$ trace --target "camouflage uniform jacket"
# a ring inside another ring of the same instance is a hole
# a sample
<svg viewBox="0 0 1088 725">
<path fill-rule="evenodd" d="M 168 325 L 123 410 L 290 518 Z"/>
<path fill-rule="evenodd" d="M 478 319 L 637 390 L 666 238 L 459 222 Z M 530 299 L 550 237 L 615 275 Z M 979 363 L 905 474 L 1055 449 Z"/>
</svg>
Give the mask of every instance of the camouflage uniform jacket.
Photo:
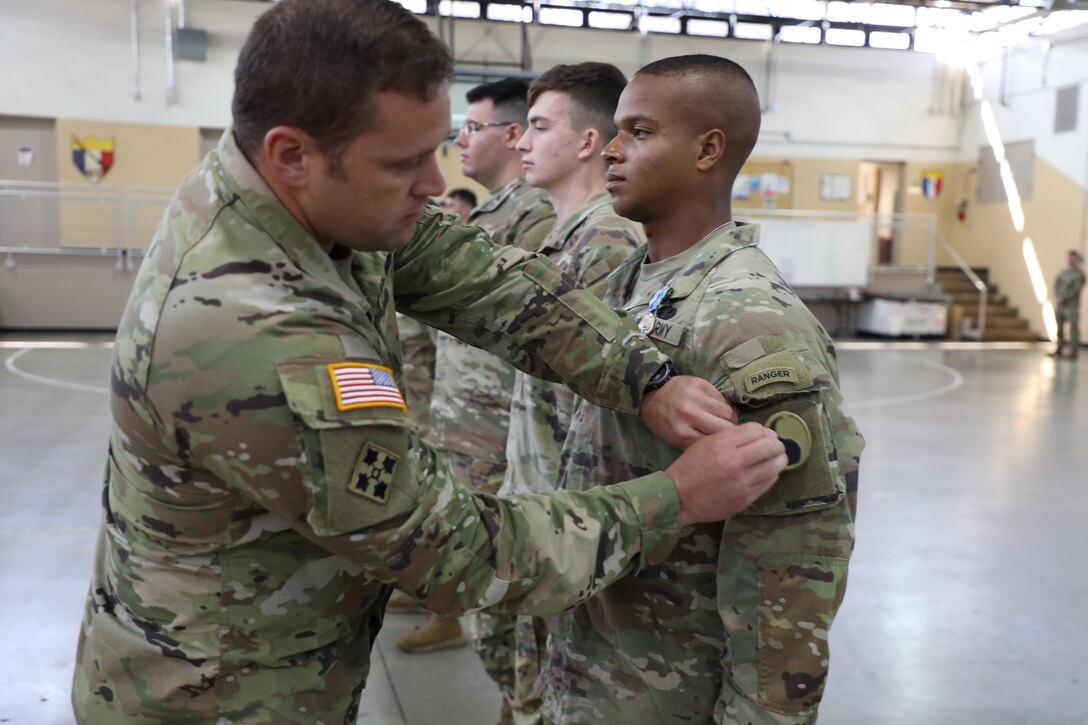
<svg viewBox="0 0 1088 725">
<path fill-rule="evenodd" d="M 500 494 L 504 495 L 555 490 L 558 479 L 558 466 L 562 445 L 569 427 L 574 395 L 567 387 L 538 379 L 518 372 L 513 387 L 506 453 L 507 467 Z M 599 296 L 603 294 L 608 275 L 646 240 L 640 225 L 616 214 L 611 205 L 609 195 L 605 192 L 590 199 L 548 235 L 538 252 L 555 261 L 555 265 L 574 278 L 579 285 Z"/>
<path fill-rule="evenodd" d="M 430 408 L 434 382 L 435 348 L 436 331 L 412 318 L 397 313 L 398 336 L 402 351 L 402 371 L 407 397 L 408 410 L 420 434 L 425 438 L 430 424 Z"/>
<path fill-rule="evenodd" d="M 436 347 L 435 380 L 432 398 L 430 441 L 439 449 L 455 451 L 478 460 L 504 462 L 511 392 L 515 373 L 514 368 L 495 356 L 471 346 L 448 334 L 439 333 Z M 496 243 L 515 246 L 530 252 L 535 251 L 552 228 L 556 217 L 545 192 L 527 184 L 523 178 L 518 177 L 497 190 L 469 216 L 469 224 L 484 228 Z"/>
<path fill-rule="evenodd" d="M 616 583 L 591 600 L 551 619 L 549 670 L 542 674 L 546 716 L 558 724 L 598 722 L 650 725 L 665 723 L 799 723 L 813 720 L 827 667 L 827 633 L 844 591 L 846 565 L 853 543 L 853 511 L 862 438 L 842 405 L 832 341 L 758 248 L 758 228 L 752 225 L 729 226 L 713 234 L 683 254 L 643 268 L 644 248 L 611 275 L 605 301 L 637 318 L 647 313 L 649 298 L 661 288 L 672 291 L 657 310 L 650 338 L 672 357 L 679 371 L 709 379 L 740 410 L 742 419 L 772 425 L 787 442 L 793 469 L 783 474 L 776 486 L 744 513 L 725 522 L 694 526 L 668 558 Z M 668 466 L 680 453 L 655 438 L 639 423 L 578 399 L 564 448 L 560 484 L 568 490 L 586 490 Z M 639 274 L 653 279 L 653 285 L 636 284 Z"/>
<path fill-rule="evenodd" d="M 579 393 L 629 412 L 637 409 L 639 390 L 666 358 L 625 322 L 542 260 L 519 250 L 490 244 L 479 230 L 432 211 L 421 217 L 412 243 L 395 254 L 322 250 L 271 192 L 226 132 L 218 147 L 182 185 L 165 214 L 136 280 L 120 325 L 111 370 L 113 424 L 103 490 L 104 513 L 77 655 L 72 704 L 81 723 L 354 723 L 373 643 L 393 583 L 439 612 L 456 613 L 483 606 L 539 614 L 558 612 L 625 573 L 666 555 L 677 541 L 675 486 L 661 473 L 603 495 L 529 496 L 509 500 L 471 494 L 453 480 L 441 459 L 414 434 L 403 405 L 394 302 L 416 318 L 482 344 L 526 370 L 567 378 Z M 369 384 L 352 393 L 351 376 Z"/>
<path fill-rule="evenodd" d="M 1058 306 L 1068 309 L 1075 309 L 1079 307 L 1081 293 L 1085 284 L 1085 273 L 1080 269 L 1069 267 L 1061 271 L 1056 279 L 1054 286 L 1055 296 L 1058 301 Z"/>
</svg>

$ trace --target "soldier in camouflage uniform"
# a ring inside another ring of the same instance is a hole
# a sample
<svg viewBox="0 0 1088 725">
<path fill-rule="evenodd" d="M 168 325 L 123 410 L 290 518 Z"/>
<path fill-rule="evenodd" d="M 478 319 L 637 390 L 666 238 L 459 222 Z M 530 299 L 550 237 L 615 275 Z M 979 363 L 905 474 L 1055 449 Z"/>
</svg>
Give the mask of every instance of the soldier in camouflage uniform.
<svg viewBox="0 0 1088 725">
<path fill-rule="evenodd" d="M 852 546 L 858 463 L 863 441 L 842 403 L 832 340 L 758 248 L 758 227 L 731 221 L 730 189 L 759 132 L 760 108 L 753 82 L 738 65 L 714 56 L 686 56 L 658 61 L 642 69 L 624 91 L 615 115 L 619 133 L 607 146 L 608 184 L 617 212 L 642 222 L 649 242 L 611 275 L 604 301 L 632 316 L 681 371 L 710 379 L 740 411 L 741 419 L 762 423 L 783 438 L 792 463 L 775 488 L 742 514 L 723 522 L 696 525 L 666 560 L 642 569 L 591 600 L 550 619 L 550 661 L 542 679 L 545 717 L 554 723 L 793 725 L 814 722 L 827 671 L 827 633 L 842 598 Z M 669 464 L 679 453 L 633 420 L 578 399 L 563 450 L 561 484 L 567 490 L 588 490 Z"/>
<path fill-rule="evenodd" d="M 429 428 L 430 420 L 430 405 L 434 382 L 435 350 L 435 337 L 437 333 L 431 328 L 407 316 L 397 314 L 398 335 L 402 351 L 402 370 L 409 413 L 420 435 L 425 437 Z"/>
<path fill-rule="evenodd" d="M 491 196 L 469 215 L 469 223 L 481 227 L 497 242 L 535 251 L 554 223 L 554 213 L 544 191 L 529 186 L 522 177 L 521 157 L 515 146 L 526 125 L 528 84 L 518 79 L 507 79 L 475 87 L 466 94 L 469 106 L 456 142 L 460 148 L 462 173 L 489 188 Z M 459 476 L 473 491 L 496 494 L 504 472 L 508 414 L 515 369 L 487 351 L 478 350 L 451 335 L 438 334 L 435 385 L 432 401 L 432 443 L 442 452 Z M 509 695 L 514 682 L 512 625 L 509 618 L 482 613 L 472 618 L 474 640 L 485 669 L 503 692 Z M 418 629 L 397 639 L 398 646 L 407 651 L 430 651 L 459 644 L 463 639 L 458 620 L 434 616 Z M 509 697 L 504 697 L 503 720 L 509 720 Z"/>
<path fill-rule="evenodd" d="M 433 391 L 437 330 L 404 315 L 397 314 L 398 335 L 402 350 L 403 374 L 409 413 L 420 435 L 425 437 L 430 427 L 430 408 Z M 469 189 L 453 189 L 441 203 L 440 208 L 465 220 L 474 205 L 475 196 Z M 402 612 L 423 613 L 427 611 L 413 598 L 399 591 L 395 591 L 387 603 L 386 612 Z M 463 206 L 472 198 L 472 204 L 466 210 Z"/>
<path fill-rule="evenodd" d="M 1077 359 L 1080 345 L 1079 314 L 1080 297 L 1085 284 L 1085 274 L 1081 268 L 1083 258 L 1077 250 L 1068 250 L 1068 266 L 1056 278 L 1054 288 L 1056 303 L 1055 307 L 1057 327 L 1057 346 L 1052 356 L 1061 358 L 1065 345 L 1069 347 L 1068 358 Z M 1068 324 L 1069 340 L 1065 342 L 1065 328 Z"/>
<path fill-rule="evenodd" d="M 640 225 L 615 214 L 604 186 L 605 165 L 600 153 L 605 143 L 615 135 L 612 116 L 627 79 L 611 64 L 591 63 L 555 66 L 536 79 L 530 87 L 528 127 L 518 144 L 529 184 L 546 190 L 557 217 L 556 225 L 537 251 L 552 260 L 583 287 L 599 296 L 607 277 L 644 239 Z M 507 468 L 500 495 L 555 490 L 561 446 L 569 426 L 574 394 L 566 387 L 517 373 L 513 389 L 507 450 Z M 511 700 L 513 719 L 519 723 L 540 723 L 540 699 L 536 683 L 542 668 L 547 630 L 544 619 L 517 615 L 513 623 L 515 682 Z"/>
<path fill-rule="evenodd" d="M 474 192 L 466 188 L 456 188 L 449 191 L 441 204 L 442 209 L 448 213 L 457 215 L 461 220 L 466 222 L 477 205 L 478 201 Z"/>
<path fill-rule="evenodd" d="M 466 492 L 440 457 L 412 431 L 403 401 L 394 307 L 495 351 L 528 371 L 563 379 L 593 401 L 640 414 L 671 441 L 694 437 L 660 424 L 700 382 L 677 377 L 657 392 L 643 392 L 668 360 L 629 325 L 540 259 L 514 249 L 494 247 L 480 231 L 423 208 L 443 186 L 434 153 L 448 131 L 450 55 L 420 20 L 391 0 L 284 0 L 257 21 L 238 61 L 232 129 L 182 186 L 166 211 L 136 280 L 120 326 L 110 374 L 113 423 L 103 489 L 104 514 L 77 655 L 72 697 L 79 723 L 354 723 L 390 583 L 406 587 L 433 609 L 452 613 L 487 605 L 540 614 L 556 611 L 669 553 L 686 523 L 730 515 L 768 488 L 786 461 L 780 445 L 753 426 L 732 427 L 698 441 L 669 469 L 600 493 L 500 499 Z M 704 471 L 733 462 L 735 445 L 744 458 L 723 490 Z"/>
</svg>

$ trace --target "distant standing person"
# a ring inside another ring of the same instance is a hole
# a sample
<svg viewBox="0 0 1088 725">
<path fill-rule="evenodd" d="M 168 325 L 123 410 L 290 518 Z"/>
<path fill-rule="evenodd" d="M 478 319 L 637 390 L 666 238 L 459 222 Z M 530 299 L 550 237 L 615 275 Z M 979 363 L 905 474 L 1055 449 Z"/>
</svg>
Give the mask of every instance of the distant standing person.
<svg viewBox="0 0 1088 725">
<path fill-rule="evenodd" d="M 1057 349 L 1050 355 L 1061 358 L 1065 344 L 1064 329 L 1067 323 L 1069 327 L 1068 358 L 1077 359 L 1080 344 L 1079 327 L 1079 316 L 1080 296 L 1085 283 L 1085 274 L 1081 267 L 1083 257 L 1078 250 L 1068 250 L 1068 266 L 1060 272 L 1054 283 L 1056 320 L 1057 324 Z"/>
</svg>

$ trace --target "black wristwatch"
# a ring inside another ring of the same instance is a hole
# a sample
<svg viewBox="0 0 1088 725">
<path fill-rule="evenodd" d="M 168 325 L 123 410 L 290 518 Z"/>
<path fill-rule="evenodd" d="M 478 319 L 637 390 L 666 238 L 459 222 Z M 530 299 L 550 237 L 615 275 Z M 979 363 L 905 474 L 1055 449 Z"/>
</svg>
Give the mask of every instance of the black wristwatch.
<svg viewBox="0 0 1088 725">
<path fill-rule="evenodd" d="M 643 395 L 660 388 L 666 384 L 669 380 L 678 374 L 671 361 L 665 361 L 658 369 L 646 384 L 643 390 Z"/>
</svg>

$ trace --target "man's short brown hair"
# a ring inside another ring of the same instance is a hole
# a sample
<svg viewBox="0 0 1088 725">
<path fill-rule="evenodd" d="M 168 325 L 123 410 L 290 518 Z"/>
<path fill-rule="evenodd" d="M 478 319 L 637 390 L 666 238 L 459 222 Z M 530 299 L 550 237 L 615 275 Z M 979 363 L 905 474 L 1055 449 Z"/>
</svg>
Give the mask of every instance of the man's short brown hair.
<svg viewBox="0 0 1088 725">
<path fill-rule="evenodd" d="M 613 119 L 619 98 L 628 81 L 619 69 L 608 63 L 586 62 L 572 65 L 556 65 L 534 80 L 529 89 L 528 100 L 530 109 L 543 93 L 551 91 L 565 94 L 573 101 L 575 108 L 571 121 L 575 129 L 580 131 L 590 127 L 596 128 L 600 132 L 606 143 L 617 134 Z"/>
<path fill-rule="evenodd" d="M 453 60 L 447 48 L 414 14 L 392 0 L 283 0 L 257 20 L 241 51 L 235 73 L 235 89 L 232 107 L 234 133 L 242 150 L 252 157 L 259 152 L 265 133 L 277 126 L 297 127 L 314 138 L 322 152 L 330 156 L 330 164 L 335 173 L 340 151 L 369 126 L 375 93 L 391 91 L 415 94 L 425 101 L 434 97 L 440 85 L 452 76 Z"/>
</svg>

